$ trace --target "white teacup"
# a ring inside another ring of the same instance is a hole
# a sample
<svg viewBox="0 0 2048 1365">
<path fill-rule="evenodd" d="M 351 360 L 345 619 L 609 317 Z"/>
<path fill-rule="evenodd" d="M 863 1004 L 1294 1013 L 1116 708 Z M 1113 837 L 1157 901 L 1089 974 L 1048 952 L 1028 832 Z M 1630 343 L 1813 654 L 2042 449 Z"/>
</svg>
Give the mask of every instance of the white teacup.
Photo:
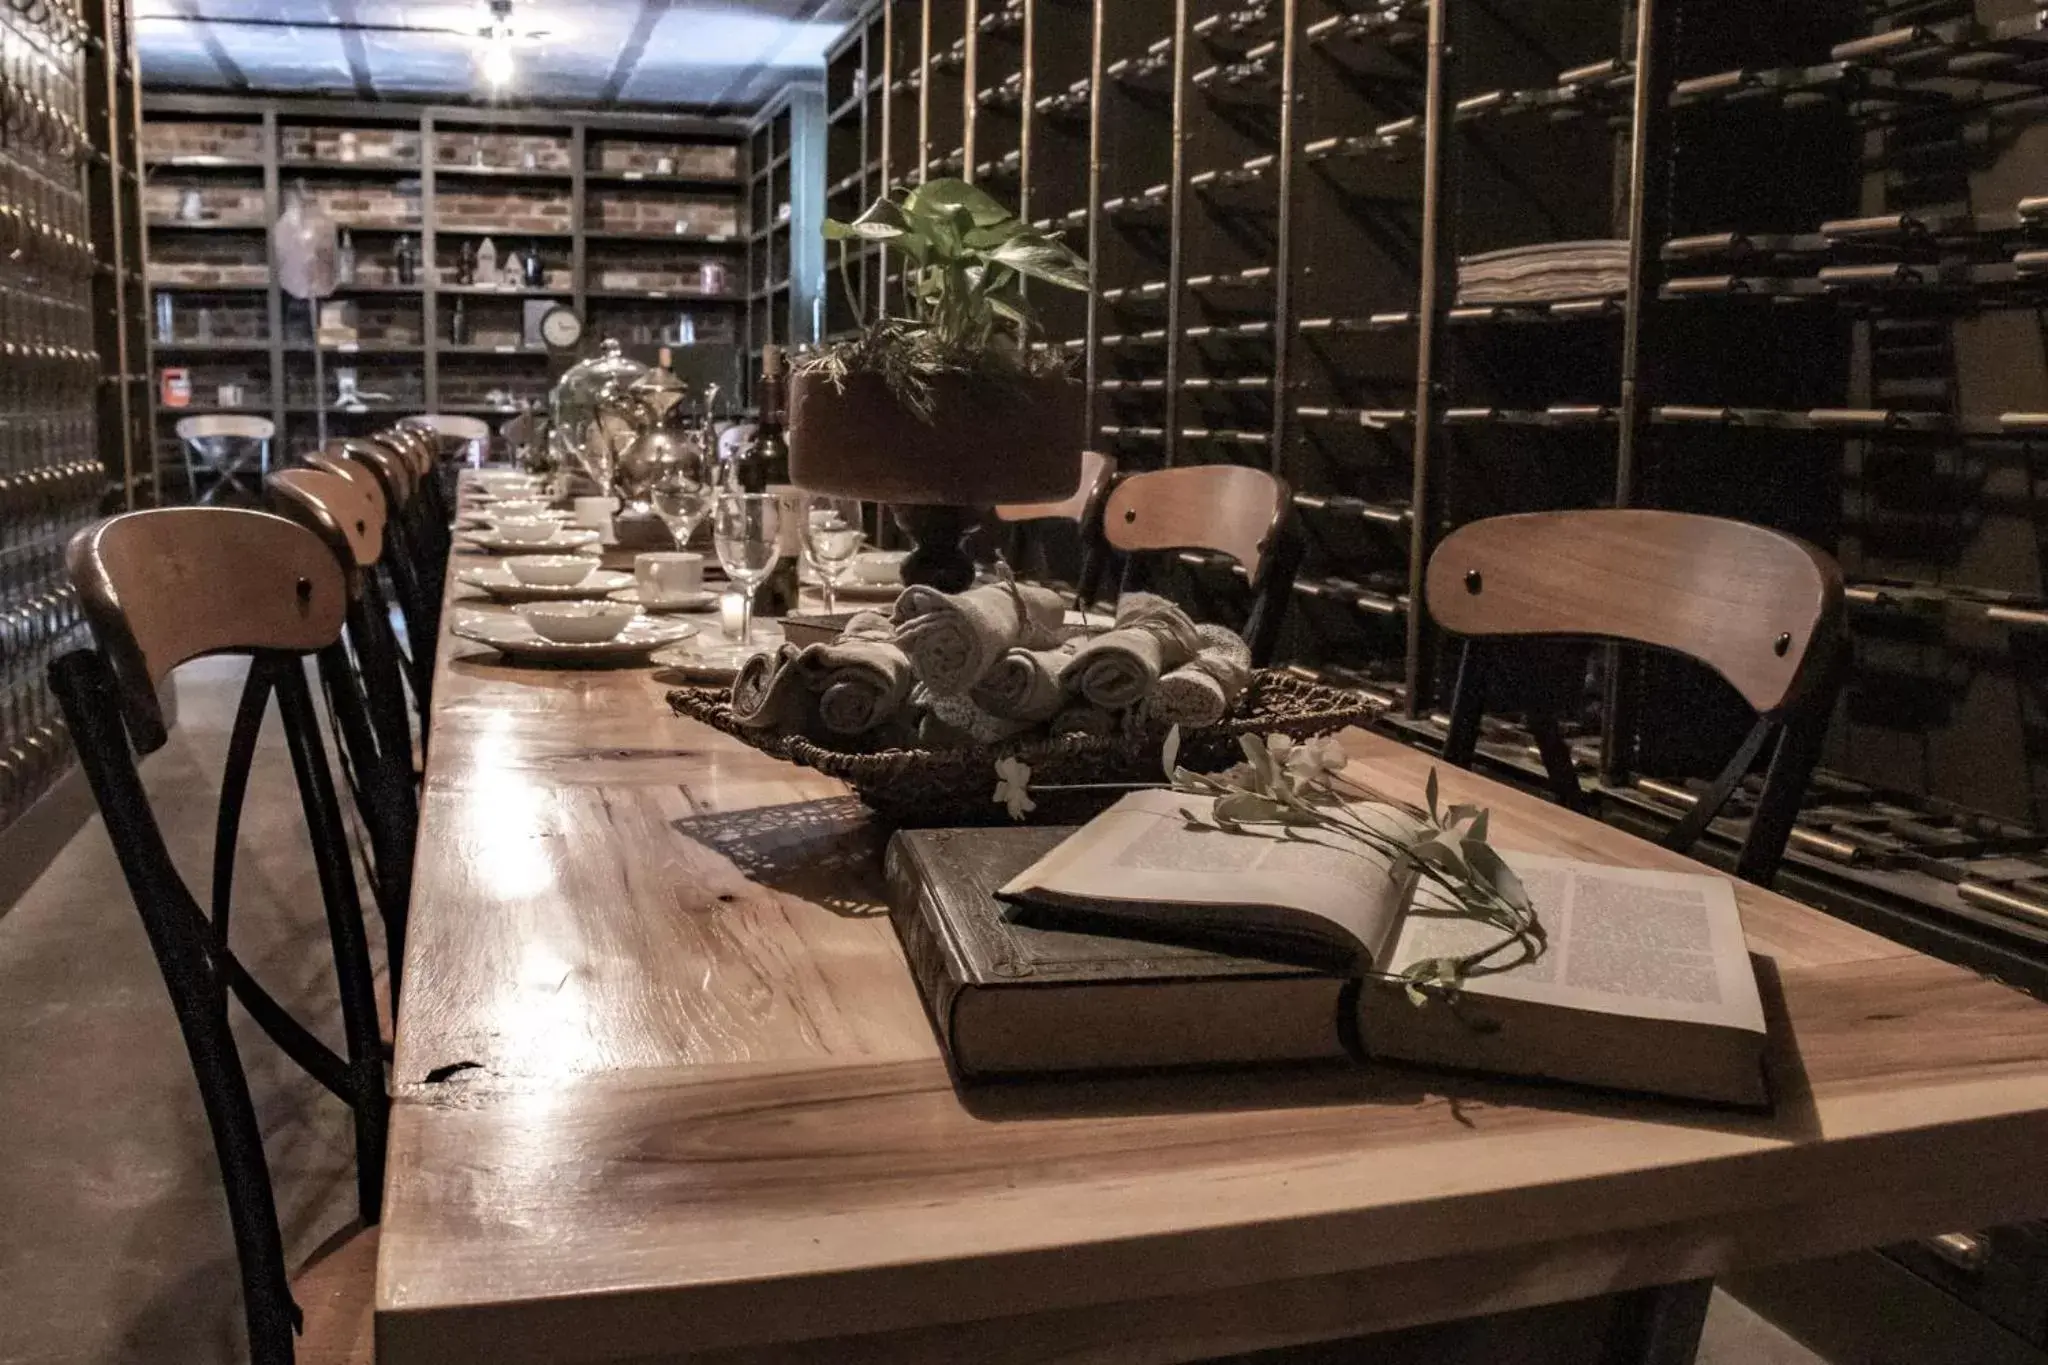
<svg viewBox="0 0 2048 1365">
<path fill-rule="evenodd" d="M 596 530 L 608 537 L 611 531 L 616 504 L 613 498 L 607 495 L 578 496 L 572 500 L 572 522 L 577 527 Z"/>
<path fill-rule="evenodd" d="M 651 552 L 637 555 L 634 560 L 634 574 L 638 591 L 644 603 L 656 605 L 699 597 L 703 591 L 704 555 L 692 552 Z"/>
</svg>

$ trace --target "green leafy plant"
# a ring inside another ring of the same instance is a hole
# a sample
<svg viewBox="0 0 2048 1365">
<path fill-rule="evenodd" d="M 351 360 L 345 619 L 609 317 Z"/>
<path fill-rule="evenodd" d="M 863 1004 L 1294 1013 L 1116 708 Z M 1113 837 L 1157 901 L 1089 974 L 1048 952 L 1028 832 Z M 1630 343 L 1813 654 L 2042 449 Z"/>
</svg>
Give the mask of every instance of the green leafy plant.
<svg viewBox="0 0 2048 1365">
<path fill-rule="evenodd" d="M 891 311 L 887 298 L 859 335 L 804 353 L 795 364 L 799 373 L 821 373 L 841 384 L 850 373 L 878 373 L 899 401 L 928 421 L 933 411 L 932 379 L 947 372 L 1016 378 L 1064 372 L 1067 357 L 1059 349 L 1033 344 L 1037 324 L 1024 293 L 1027 280 L 1084 292 L 1089 287 L 1086 262 L 1054 233 L 1032 227 L 987 193 L 962 180 L 940 178 L 884 195 L 852 222 L 826 219 L 824 237 L 839 244 L 840 270 L 850 300 L 859 305 L 847 274 L 849 245 L 858 242 L 884 244 L 901 262 L 900 311 Z"/>
</svg>

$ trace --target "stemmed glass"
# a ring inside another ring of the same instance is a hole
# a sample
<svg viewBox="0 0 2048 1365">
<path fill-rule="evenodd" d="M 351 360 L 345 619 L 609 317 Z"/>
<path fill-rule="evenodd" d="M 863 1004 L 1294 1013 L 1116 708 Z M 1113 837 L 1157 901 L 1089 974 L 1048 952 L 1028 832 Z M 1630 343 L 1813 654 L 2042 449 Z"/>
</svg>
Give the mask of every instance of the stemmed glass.
<svg viewBox="0 0 2048 1365">
<path fill-rule="evenodd" d="M 724 492 L 717 494 L 714 505 L 714 548 L 727 576 L 743 595 L 741 646 L 751 645 L 752 599 L 755 589 L 766 580 L 778 560 L 781 528 L 781 503 L 777 494 Z"/>
<path fill-rule="evenodd" d="M 813 494 L 805 502 L 804 551 L 823 588 L 826 614 L 836 613 L 836 590 L 861 549 L 864 539 L 860 504 L 857 500 Z"/>
<path fill-rule="evenodd" d="M 689 541 L 705 517 L 710 513 L 715 492 L 715 463 L 701 435 L 694 433 L 677 442 L 676 451 L 653 485 L 651 499 L 655 511 L 673 535 L 678 550 L 687 550 Z"/>
</svg>

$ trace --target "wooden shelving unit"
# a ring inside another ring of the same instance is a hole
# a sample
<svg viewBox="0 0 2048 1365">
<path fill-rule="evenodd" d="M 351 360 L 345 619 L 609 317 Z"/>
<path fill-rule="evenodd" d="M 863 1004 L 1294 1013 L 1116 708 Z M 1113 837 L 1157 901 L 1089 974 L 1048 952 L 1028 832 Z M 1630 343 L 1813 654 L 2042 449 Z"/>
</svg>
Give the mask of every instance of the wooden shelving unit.
<svg viewBox="0 0 2048 1365">
<path fill-rule="evenodd" d="M 570 357 L 525 344 L 527 308 L 566 303 L 583 317 L 586 349 L 611 336 L 647 360 L 661 344 L 690 348 L 691 370 L 739 392 L 750 296 L 765 283 L 752 272 L 750 121 L 735 117 L 531 111 L 360 102 L 162 95 L 145 99 L 152 298 L 171 298 L 172 333 L 150 332 L 148 374 L 156 385 L 165 367 L 186 367 L 195 381 L 192 407 L 157 406 L 153 423 L 159 458 L 175 458 L 175 420 L 205 410 L 253 411 L 277 422 L 284 456 L 311 449 L 323 419 L 331 436 L 366 431 L 400 413 L 433 410 L 505 417 L 542 398 Z M 332 297 L 356 305 L 360 342 L 320 348 L 326 393 L 315 393 L 312 313 L 272 283 L 266 241 L 289 188 L 302 183 L 348 231 L 358 273 Z M 537 251 L 545 269 L 539 285 L 456 285 L 459 255 L 488 237 L 503 260 Z M 402 239 L 418 247 L 420 267 L 412 284 L 399 283 L 394 257 Z M 353 369 L 364 400 L 357 408 L 337 406 L 337 371 Z M 204 222 L 181 221 L 186 193 L 197 192 Z M 240 403 L 219 403 L 221 384 L 240 384 Z M 451 338 L 458 308 L 469 339 Z"/>
<path fill-rule="evenodd" d="M 746 211 L 748 275 L 746 326 L 747 393 L 759 373 L 763 348 L 770 343 L 794 349 L 819 340 L 824 292 L 824 250 L 819 228 L 824 210 L 826 163 L 826 91 L 819 85 L 793 85 L 768 103 L 750 125 L 747 143 Z"/>
</svg>

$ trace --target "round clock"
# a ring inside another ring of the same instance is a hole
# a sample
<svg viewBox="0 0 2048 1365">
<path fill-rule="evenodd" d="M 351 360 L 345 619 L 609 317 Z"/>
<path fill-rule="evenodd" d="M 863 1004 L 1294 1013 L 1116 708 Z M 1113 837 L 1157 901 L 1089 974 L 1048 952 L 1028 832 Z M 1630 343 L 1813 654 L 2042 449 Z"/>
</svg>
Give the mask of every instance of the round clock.
<svg viewBox="0 0 2048 1365">
<path fill-rule="evenodd" d="M 539 324 L 540 336 L 551 349 L 566 350 L 574 348 L 580 341 L 583 330 L 583 322 L 573 309 L 567 306 L 556 306 L 543 315 Z"/>
</svg>

